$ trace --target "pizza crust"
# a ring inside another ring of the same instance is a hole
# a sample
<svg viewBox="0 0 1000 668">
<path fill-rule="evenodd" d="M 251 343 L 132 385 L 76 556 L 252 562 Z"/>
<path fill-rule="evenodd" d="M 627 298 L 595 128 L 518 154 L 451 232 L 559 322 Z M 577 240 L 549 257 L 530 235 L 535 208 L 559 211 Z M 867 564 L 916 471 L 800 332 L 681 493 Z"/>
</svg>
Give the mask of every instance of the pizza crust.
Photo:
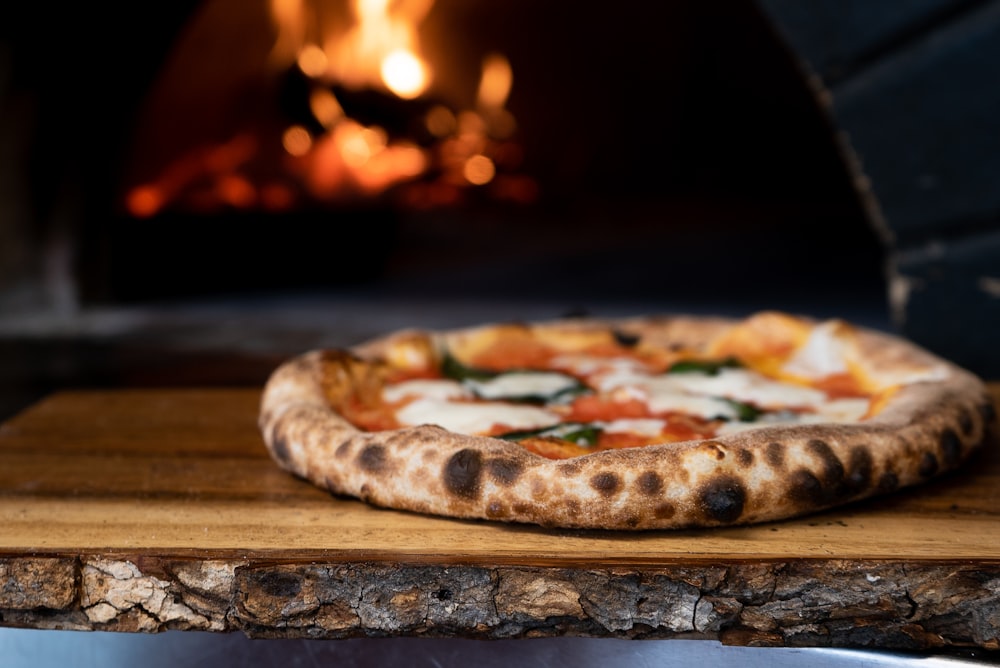
<svg viewBox="0 0 1000 668">
<path fill-rule="evenodd" d="M 707 440 L 603 451 L 564 460 L 546 459 L 505 440 L 452 433 L 432 425 L 377 432 L 360 431 L 331 408 L 331 397 L 367 382 L 378 383 L 375 361 L 390 355 L 415 361 L 442 340 L 461 348 L 496 330 L 491 326 L 451 332 L 404 331 L 345 351 L 310 351 L 282 365 L 273 373 L 263 392 L 259 422 L 263 438 L 274 460 L 289 472 L 335 494 L 359 498 L 374 505 L 429 514 L 571 528 L 612 529 L 667 529 L 748 524 L 794 517 L 918 484 L 957 468 L 988 440 L 995 427 L 994 405 L 983 383 L 975 376 L 903 340 L 874 331 L 856 329 L 852 354 L 875 376 L 904 377 L 915 380 L 895 391 L 875 417 L 856 423 L 760 427 Z M 570 341 L 615 332 L 644 344 L 680 346 L 705 351 L 722 336 L 747 323 L 717 318 L 642 318 L 609 321 L 577 320 L 535 324 L 551 335 L 569 334 Z"/>
</svg>

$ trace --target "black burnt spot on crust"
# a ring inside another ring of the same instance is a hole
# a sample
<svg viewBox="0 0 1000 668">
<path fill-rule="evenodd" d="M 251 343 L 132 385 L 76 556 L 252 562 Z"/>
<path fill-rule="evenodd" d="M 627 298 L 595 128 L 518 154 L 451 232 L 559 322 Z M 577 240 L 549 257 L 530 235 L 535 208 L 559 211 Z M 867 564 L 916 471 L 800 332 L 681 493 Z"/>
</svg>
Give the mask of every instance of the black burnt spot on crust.
<svg viewBox="0 0 1000 668">
<path fill-rule="evenodd" d="M 845 472 L 843 464 L 825 441 L 814 439 L 807 442 L 806 449 L 820 459 L 822 468 L 821 477 L 821 481 L 827 490 L 833 492 L 841 483 L 845 478 Z"/>
<path fill-rule="evenodd" d="M 436 425 L 423 425 L 423 426 L 406 432 L 405 436 L 411 443 L 428 444 L 434 444 L 440 442 L 441 436 L 447 431 Z"/>
<path fill-rule="evenodd" d="M 850 494 L 857 494 L 869 488 L 872 481 L 874 461 L 869 447 L 862 445 L 858 445 L 851 448 L 849 455 L 848 466 L 844 480 L 846 491 Z"/>
<path fill-rule="evenodd" d="M 765 449 L 764 455 L 767 462 L 770 466 L 776 469 L 781 469 L 784 467 L 785 449 L 783 444 L 776 442 L 769 442 Z"/>
<path fill-rule="evenodd" d="M 371 473 L 378 473 L 386 470 L 389 464 L 385 447 L 377 443 L 372 443 L 364 447 L 357 456 L 357 462 L 360 468 Z"/>
<path fill-rule="evenodd" d="M 271 442 L 271 450 L 274 457 L 278 462 L 284 465 L 289 465 L 291 462 L 291 455 L 287 439 L 281 429 L 276 429 L 273 434 Z"/>
<path fill-rule="evenodd" d="M 458 451 L 450 457 L 444 468 L 443 477 L 445 488 L 454 495 L 465 499 L 473 499 L 479 497 L 481 486 L 481 479 L 483 467 L 482 456 L 478 451 L 466 448 Z"/>
<path fill-rule="evenodd" d="M 342 442 L 335 450 L 334 455 L 339 458 L 343 458 L 347 456 L 350 451 L 353 443 L 349 439 Z"/>
<path fill-rule="evenodd" d="M 599 493 L 606 498 L 613 496 L 621 490 L 622 486 L 622 480 L 618 474 L 611 472 L 602 472 L 594 475 L 590 480 L 590 486 Z"/>
<path fill-rule="evenodd" d="M 926 478 L 931 477 L 937 473 L 939 464 L 936 456 L 933 453 L 927 452 L 922 456 L 918 471 L 919 475 Z"/>
<path fill-rule="evenodd" d="M 580 468 L 579 464 L 572 462 L 567 462 L 559 466 L 559 472 L 565 477 L 571 478 L 579 475 L 581 469 Z"/>
<path fill-rule="evenodd" d="M 523 464 L 519 461 L 512 459 L 497 458 L 488 460 L 486 464 L 486 469 L 490 477 L 499 484 L 505 486 L 510 486 L 518 479 L 523 471 Z"/>
<path fill-rule="evenodd" d="M 698 490 L 697 497 L 700 511 L 709 520 L 721 523 L 731 523 L 736 521 L 742 514 L 746 501 L 746 491 L 740 481 L 731 476 L 719 476 L 710 480 Z"/>
<path fill-rule="evenodd" d="M 806 469 L 798 469 L 789 476 L 789 493 L 792 499 L 796 501 L 812 505 L 818 505 L 822 503 L 824 494 L 822 485 L 820 481 L 813 473 Z"/>
<path fill-rule="evenodd" d="M 945 429 L 941 434 L 939 439 L 942 461 L 945 467 L 950 468 L 957 466 L 961 458 L 962 442 L 953 429 Z"/>
<path fill-rule="evenodd" d="M 879 478 L 877 485 L 879 492 L 884 493 L 894 492 L 899 486 L 899 480 L 897 474 L 892 471 L 886 471 Z"/>
<path fill-rule="evenodd" d="M 971 436 L 975 427 L 975 421 L 972 414 L 968 408 L 964 406 L 958 407 L 958 415 L 957 419 L 960 430 L 966 436 Z"/>
<path fill-rule="evenodd" d="M 748 467 L 752 465 L 754 460 L 754 456 L 752 451 L 746 448 L 740 448 L 735 451 L 737 463 L 743 467 Z"/>
<path fill-rule="evenodd" d="M 656 471 L 645 471 L 636 480 L 635 484 L 638 490 L 643 494 L 649 496 L 656 496 L 662 491 L 664 484 L 662 477 Z"/>
</svg>

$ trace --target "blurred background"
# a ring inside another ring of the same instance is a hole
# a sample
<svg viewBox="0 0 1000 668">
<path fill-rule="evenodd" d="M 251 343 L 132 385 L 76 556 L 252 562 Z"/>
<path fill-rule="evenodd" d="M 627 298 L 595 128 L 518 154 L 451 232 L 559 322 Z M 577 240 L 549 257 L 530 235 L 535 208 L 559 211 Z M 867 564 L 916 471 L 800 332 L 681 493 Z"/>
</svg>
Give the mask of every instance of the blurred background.
<svg viewBox="0 0 1000 668">
<path fill-rule="evenodd" d="M 716 3 L 464 2 L 457 0 L 189 0 L 122 11 L 109 8 L 10 5 L 0 21 L 0 347 L 5 416 L 57 386 L 137 384 L 259 384 L 278 360 L 312 346 L 347 345 L 400 326 L 453 326 L 498 319 L 678 312 L 743 314 L 766 307 L 841 318 L 902 333 L 985 376 L 1000 374 L 993 333 L 1000 320 L 1000 194 L 993 177 L 1000 172 L 998 3 L 979 0 L 914 0 L 892 3 L 724 0 Z"/>
<path fill-rule="evenodd" d="M 384 0 L 184 0 L 129 7 L 8 3 L 0 10 L 0 420 L 54 390 L 67 387 L 260 385 L 282 359 L 314 347 L 349 345 L 403 326 L 453 327 L 494 320 L 551 318 L 569 314 L 711 313 L 737 316 L 772 307 L 819 317 L 839 317 L 902 334 L 990 379 L 1000 378 L 1000 187 L 1000 2 L 985 0 L 810 0 L 719 0 L 715 2 Z"/>
</svg>

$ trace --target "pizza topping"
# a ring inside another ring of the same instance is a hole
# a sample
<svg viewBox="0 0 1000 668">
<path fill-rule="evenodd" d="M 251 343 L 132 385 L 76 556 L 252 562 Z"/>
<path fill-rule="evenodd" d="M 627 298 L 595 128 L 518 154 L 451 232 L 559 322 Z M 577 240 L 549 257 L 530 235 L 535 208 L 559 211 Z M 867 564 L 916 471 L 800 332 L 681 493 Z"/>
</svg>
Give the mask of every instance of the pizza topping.
<svg viewBox="0 0 1000 668">
<path fill-rule="evenodd" d="M 387 385 L 381 394 L 389 418 L 369 419 L 363 426 L 396 421 L 401 427 L 432 423 L 458 433 L 493 436 L 515 441 L 544 456 L 576 456 L 590 449 L 618 448 L 705 438 L 762 426 L 824 422 L 853 422 L 866 418 L 877 407 L 849 364 L 850 328 L 835 320 L 807 331 L 780 318 L 766 319 L 747 331 L 733 330 L 716 349 L 672 351 L 667 355 L 650 355 L 639 339 L 617 337 L 586 343 L 582 338 L 562 351 L 549 340 L 532 339 L 525 329 L 512 330 L 516 336 L 500 337 L 467 351 L 461 359 L 446 346 L 440 349 L 428 377 L 412 377 Z M 420 366 L 408 359 L 410 369 Z M 762 326 L 767 336 L 758 338 Z"/>
<path fill-rule="evenodd" d="M 393 384 L 387 385 L 382 389 L 382 398 L 389 403 L 396 403 L 409 397 L 416 397 L 439 400 L 445 400 L 461 398 L 471 398 L 472 394 L 463 384 L 447 379 L 412 379 Z"/>
<path fill-rule="evenodd" d="M 465 383 L 478 397 L 491 400 L 503 400 L 538 403 L 553 402 L 584 392 L 587 388 L 575 378 L 562 373 L 554 372 L 516 371 L 497 375 L 487 380 L 467 379 Z"/>
<path fill-rule="evenodd" d="M 955 468 L 994 434 L 996 415 L 986 389 L 974 376 L 902 340 L 835 321 L 824 323 L 777 313 L 761 313 L 745 320 L 676 317 L 487 326 L 446 332 L 404 331 L 346 351 L 313 351 L 280 367 L 269 381 L 262 398 L 259 424 L 274 460 L 291 472 L 325 489 L 388 507 L 469 518 L 532 522 L 548 526 L 606 529 L 652 529 L 751 523 L 784 518 L 912 485 Z"/>
<path fill-rule="evenodd" d="M 700 359 L 695 359 L 679 361 L 670 366 L 667 373 L 690 373 L 695 372 L 715 376 L 724 368 L 739 368 L 743 366 L 735 357 L 727 357 L 721 360 L 711 359 L 704 360 Z"/>
<path fill-rule="evenodd" d="M 829 321 L 817 325 L 812 331 L 804 344 L 782 365 L 782 371 L 792 375 L 814 380 L 847 372 L 848 330 L 847 326 L 837 321 Z"/>
<path fill-rule="evenodd" d="M 581 446 L 592 446 L 596 444 L 601 433 L 602 429 L 599 424 L 586 424 L 571 422 L 567 422 L 551 427 L 544 427 L 539 429 L 512 431 L 497 436 L 504 440 L 520 441 L 532 437 L 554 437 Z"/>
<path fill-rule="evenodd" d="M 473 435 L 491 434 L 496 426 L 503 425 L 506 430 L 526 430 L 552 426 L 560 423 L 560 418 L 557 414 L 536 406 L 495 402 L 483 402 L 453 401 L 431 398 L 420 398 L 408 403 L 398 410 L 396 416 L 402 425 L 415 426 L 423 424 L 435 424 L 451 431 Z"/>
</svg>

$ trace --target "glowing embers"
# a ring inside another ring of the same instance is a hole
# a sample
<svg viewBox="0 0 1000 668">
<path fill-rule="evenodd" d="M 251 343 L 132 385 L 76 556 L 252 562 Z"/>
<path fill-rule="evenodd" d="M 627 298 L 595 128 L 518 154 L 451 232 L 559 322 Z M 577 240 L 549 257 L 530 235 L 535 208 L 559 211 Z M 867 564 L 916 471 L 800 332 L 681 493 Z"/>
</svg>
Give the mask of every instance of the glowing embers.
<svg viewBox="0 0 1000 668">
<path fill-rule="evenodd" d="M 472 106 L 448 103 L 434 87 L 435 73 L 421 52 L 418 29 L 434 0 L 352 0 L 351 5 L 320 0 L 271 0 L 271 19 L 278 33 L 269 57 L 277 116 L 234 134 L 234 139 L 189 153 L 162 170 L 156 179 L 131 189 L 125 200 L 130 215 L 148 218 L 169 207 L 208 213 L 222 208 L 284 210 L 318 205 L 333 205 L 389 197 L 393 203 L 414 209 L 458 205 L 472 197 L 529 204 L 538 196 L 535 180 L 519 173 L 524 151 L 516 139 L 517 123 L 505 106 L 513 84 L 513 70 L 504 55 L 490 54 L 484 60 Z"/>
</svg>

